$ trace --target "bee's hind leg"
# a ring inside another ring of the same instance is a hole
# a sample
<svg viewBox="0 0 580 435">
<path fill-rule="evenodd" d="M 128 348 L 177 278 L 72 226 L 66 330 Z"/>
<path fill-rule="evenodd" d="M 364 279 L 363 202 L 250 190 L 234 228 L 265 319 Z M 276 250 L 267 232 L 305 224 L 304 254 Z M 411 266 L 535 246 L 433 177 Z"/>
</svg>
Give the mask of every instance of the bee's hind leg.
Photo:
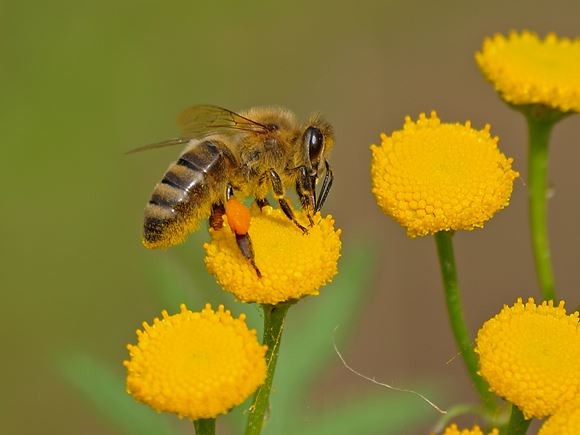
<svg viewBox="0 0 580 435">
<path fill-rule="evenodd" d="M 242 254 L 250 263 L 254 269 L 259 279 L 262 275 L 255 262 L 253 249 L 252 244 L 250 237 L 248 233 L 244 234 L 239 234 L 235 233 L 237 246 L 240 250 Z"/>
<path fill-rule="evenodd" d="M 223 216 L 226 212 L 223 202 L 220 201 L 212 204 L 211 213 L 209 219 L 209 223 L 210 227 L 214 230 L 220 230 L 223 226 Z"/>
<path fill-rule="evenodd" d="M 215 221 L 219 220 L 223 227 L 223 215 L 225 214 L 228 218 L 228 224 L 235 235 L 238 247 L 243 256 L 248 260 L 256 272 L 258 278 L 263 277 L 255 262 L 255 258 L 251 240 L 248 232 L 250 221 L 250 215 L 248 209 L 238 200 L 233 195 L 233 188 L 228 186 L 226 192 L 226 202 L 225 206 L 221 202 L 212 206 L 212 212 L 210 216 L 210 225 Z"/>
</svg>

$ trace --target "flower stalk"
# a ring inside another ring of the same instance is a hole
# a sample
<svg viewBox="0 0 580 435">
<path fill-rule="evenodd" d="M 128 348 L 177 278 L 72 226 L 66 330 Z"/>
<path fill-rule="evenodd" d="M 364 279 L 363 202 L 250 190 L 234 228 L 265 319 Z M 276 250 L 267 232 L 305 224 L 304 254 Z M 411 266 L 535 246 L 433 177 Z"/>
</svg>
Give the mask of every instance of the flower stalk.
<svg viewBox="0 0 580 435">
<path fill-rule="evenodd" d="M 210 418 L 208 419 L 198 419 L 193 422 L 196 433 L 196 435 L 215 435 L 215 418 Z"/>
<path fill-rule="evenodd" d="M 547 180 L 549 147 L 549 140 L 552 129 L 556 122 L 562 118 L 563 114 L 545 107 L 544 106 L 524 106 L 522 111 L 526 117 L 528 128 L 529 140 L 528 175 L 529 203 L 529 213 L 531 236 L 536 272 L 543 300 L 556 300 L 554 278 L 549 243 L 547 216 L 548 184 Z"/>
<path fill-rule="evenodd" d="M 473 347 L 471 338 L 464 319 L 460 296 L 452 241 L 453 232 L 441 231 L 435 234 L 435 238 L 442 276 L 449 319 L 453 334 L 470 377 L 484 406 L 488 410 L 493 411 L 496 405 L 494 397 L 489 390 L 489 386 L 485 380 L 478 374 L 478 360 Z"/>
<path fill-rule="evenodd" d="M 273 305 L 269 304 L 262 304 L 264 315 L 264 327 L 263 344 L 268 346 L 266 354 L 267 372 L 264 384 L 256 391 L 253 402 L 249 411 L 245 434 L 248 435 L 260 435 L 263 425 L 265 416 L 269 408 L 269 398 L 275 373 L 279 351 L 286 315 L 289 308 L 293 303 L 291 302 L 286 302 Z"/>
</svg>

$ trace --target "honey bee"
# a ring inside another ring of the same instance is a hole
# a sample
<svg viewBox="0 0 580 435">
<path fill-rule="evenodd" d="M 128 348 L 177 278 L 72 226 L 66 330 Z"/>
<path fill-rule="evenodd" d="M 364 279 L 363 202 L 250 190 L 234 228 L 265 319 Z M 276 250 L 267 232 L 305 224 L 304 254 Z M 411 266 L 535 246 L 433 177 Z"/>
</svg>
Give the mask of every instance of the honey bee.
<svg viewBox="0 0 580 435">
<path fill-rule="evenodd" d="M 243 199 L 251 196 L 261 209 L 268 204 L 267 196 L 270 191 L 286 216 L 305 234 L 308 229 L 298 221 L 285 195 L 285 188 L 294 187 L 311 226 L 313 214 L 321 209 L 332 186 L 333 174 L 326 158 L 335 143 L 331 124 L 314 114 L 305 125 L 301 125 L 291 111 L 277 107 L 257 107 L 238 113 L 217 106 L 199 105 L 187 109 L 177 119 L 182 131 L 179 137 L 139 148 L 132 151 L 183 144 L 187 144 L 179 159 L 170 165 L 161 181 L 156 185 L 145 209 L 143 243 L 148 248 L 164 248 L 183 242 L 192 231 L 196 230 L 202 220 L 208 219 L 211 227 L 217 230 L 223 226 L 223 215 L 228 213 L 228 207 L 238 196 Z M 249 235 L 245 229 L 230 224 L 242 254 L 249 260 L 260 277 L 260 272 L 254 262 L 254 255 Z M 319 195 L 315 189 L 318 180 L 325 173 Z"/>
</svg>

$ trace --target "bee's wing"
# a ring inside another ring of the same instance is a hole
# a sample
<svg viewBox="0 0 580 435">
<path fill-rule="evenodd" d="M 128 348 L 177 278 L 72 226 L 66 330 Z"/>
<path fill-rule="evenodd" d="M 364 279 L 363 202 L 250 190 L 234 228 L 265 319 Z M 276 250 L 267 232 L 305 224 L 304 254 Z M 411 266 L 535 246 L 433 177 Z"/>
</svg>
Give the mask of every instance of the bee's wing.
<svg viewBox="0 0 580 435">
<path fill-rule="evenodd" d="M 199 138 L 217 134 L 234 134 L 237 132 L 263 132 L 268 131 L 268 127 L 229 110 L 221 107 L 209 105 L 196 105 L 185 110 L 178 116 L 178 123 L 182 129 L 182 136 L 188 138 Z"/>
<path fill-rule="evenodd" d="M 156 143 L 144 145 L 130 150 L 125 153 L 130 154 L 147 150 L 167 147 L 171 146 L 185 144 L 191 140 L 188 138 L 175 138 Z"/>
<path fill-rule="evenodd" d="M 144 145 L 131 150 L 126 153 L 127 154 L 153 149 L 161 148 L 188 143 L 192 139 L 197 138 L 201 138 L 217 134 L 234 134 L 237 132 L 264 132 L 268 130 L 268 127 L 229 110 L 221 107 L 209 105 L 197 105 L 184 110 L 178 117 L 178 123 L 182 130 L 182 137 L 175 138 L 156 143 Z"/>
</svg>

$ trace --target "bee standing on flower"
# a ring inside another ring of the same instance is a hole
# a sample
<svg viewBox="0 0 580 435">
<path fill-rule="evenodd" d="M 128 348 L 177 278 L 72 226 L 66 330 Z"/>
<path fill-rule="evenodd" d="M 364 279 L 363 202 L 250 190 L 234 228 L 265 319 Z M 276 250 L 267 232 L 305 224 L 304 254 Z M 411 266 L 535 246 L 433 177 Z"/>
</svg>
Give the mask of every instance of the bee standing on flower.
<svg viewBox="0 0 580 435">
<path fill-rule="evenodd" d="M 285 187 L 294 186 L 311 225 L 313 225 L 312 215 L 321 209 L 331 188 L 333 176 L 326 158 L 334 143 L 331 125 L 318 116 L 312 116 L 306 126 L 301 126 L 292 112 L 281 108 L 253 108 L 238 114 L 226 109 L 214 106 L 200 105 L 185 110 L 177 119 L 183 133 L 177 138 L 139 148 L 133 151 L 183 144 L 187 144 L 182 156 L 169 167 L 161 182 L 157 184 L 145 209 L 143 244 L 149 248 L 167 247 L 183 242 L 189 233 L 197 228 L 201 220 L 209 218 L 210 227 L 217 230 L 223 226 L 223 214 L 227 215 L 230 226 L 236 235 L 236 241 L 243 255 L 249 260 L 260 277 L 260 272 L 255 264 L 252 246 L 248 233 L 249 214 L 243 212 L 243 206 L 234 196 L 237 192 L 241 198 L 253 197 L 260 208 L 268 205 L 267 194 L 271 191 L 286 216 L 305 234 L 308 229 L 299 222 L 285 196 Z M 318 198 L 314 187 L 323 172 L 325 176 Z"/>
</svg>

